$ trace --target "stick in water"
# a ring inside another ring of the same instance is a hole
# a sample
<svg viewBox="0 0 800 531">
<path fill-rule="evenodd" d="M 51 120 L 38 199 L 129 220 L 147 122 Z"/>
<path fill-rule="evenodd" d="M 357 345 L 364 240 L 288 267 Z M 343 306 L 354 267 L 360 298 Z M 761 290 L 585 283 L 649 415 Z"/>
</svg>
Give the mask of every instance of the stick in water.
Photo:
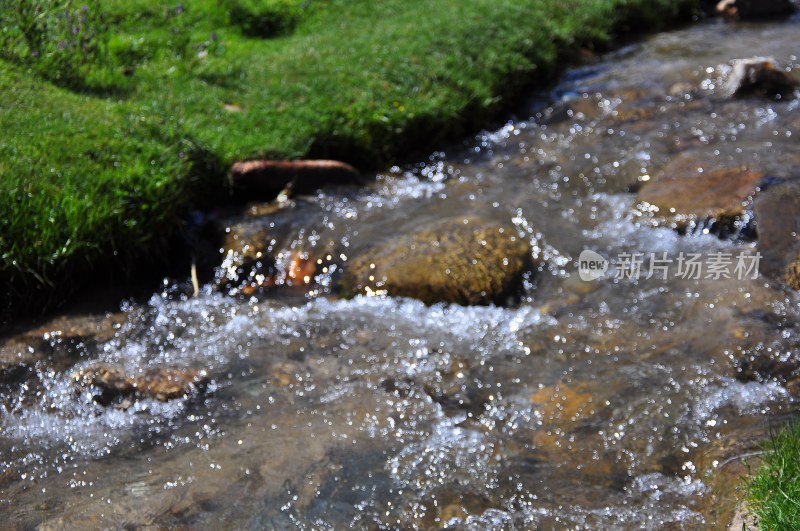
<svg viewBox="0 0 800 531">
<path fill-rule="evenodd" d="M 197 297 L 199 294 L 199 283 L 197 273 L 196 263 L 193 261 L 191 268 L 191 277 L 193 288 L 193 297 Z"/>
</svg>

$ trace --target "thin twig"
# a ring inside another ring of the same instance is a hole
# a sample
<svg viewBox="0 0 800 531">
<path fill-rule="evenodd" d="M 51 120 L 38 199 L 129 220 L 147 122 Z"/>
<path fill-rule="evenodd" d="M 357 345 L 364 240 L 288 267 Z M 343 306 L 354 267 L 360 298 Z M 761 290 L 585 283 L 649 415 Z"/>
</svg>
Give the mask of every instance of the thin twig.
<svg viewBox="0 0 800 531">
<path fill-rule="evenodd" d="M 199 284 L 197 272 L 196 264 L 193 260 L 191 267 L 191 277 L 193 288 L 193 297 L 197 297 L 200 291 L 199 288 Z"/>
</svg>

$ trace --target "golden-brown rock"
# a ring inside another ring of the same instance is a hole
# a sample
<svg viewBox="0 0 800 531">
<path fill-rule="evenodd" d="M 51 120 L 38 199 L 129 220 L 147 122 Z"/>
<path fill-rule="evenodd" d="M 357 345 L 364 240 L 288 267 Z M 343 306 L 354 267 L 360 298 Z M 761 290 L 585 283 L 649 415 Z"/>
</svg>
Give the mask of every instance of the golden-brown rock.
<svg viewBox="0 0 800 531">
<path fill-rule="evenodd" d="M 372 291 L 377 292 L 384 291 L 390 295 L 416 298 L 428 304 L 443 302 L 466 304 L 481 304 L 500 302 L 518 287 L 523 274 L 531 264 L 531 247 L 528 241 L 519 237 L 514 228 L 474 218 L 457 218 L 443 221 L 426 226 L 413 233 L 400 236 L 373 247 L 348 263 L 341 283 L 345 293 L 351 295 Z"/>
<path fill-rule="evenodd" d="M 800 290 L 800 253 L 785 267 L 783 278 L 786 283 L 792 288 L 796 290 Z"/>
<path fill-rule="evenodd" d="M 179 368 L 159 368 L 146 371 L 142 376 L 133 379 L 135 390 L 142 395 L 164 401 L 182 397 L 194 393 L 207 382 L 206 372 L 193 369 Z"/>
<path fill-rule="evenodd" d="M 92 387 L 97 387 L 110 396 L 129 395 L 135 391 L 134 380 L 127 375 L 122 367 L 101 364 L 87 367 L 72 374 L 72 379 L 78 386 L 83 388 Z"/>
<path fill-rule="evenodd" d="M 74 363 L 74 358 L 113 338 L 125 319 L 125 314 L 120 312 L 101 315 L 83 315 L 60 316 L 49 320 L 32 329 L 22 330 L 11 334 L 0 342 L 0 376 L 5 371 L 13 372 L 19 367 L 30 366 L 43 361 L 54 368 L 62 370 Z"/>
<path fill-rule="evenodd" d="M 727 224 L 741 217 L 763 178 L 763 173 L 744 167 L 716 167 L 711 163 L 706 163 L 691 153 L 677 157 L 649 182 L 642 186 L 637 195 L 636 213 L 655 224 L 672 223 L 680 228 L 693 221 L 715 220 Z"/>
<path fill-rule="evenodd" d="M 97 402 L 105 405 L 117 398 L 135 395 L 147 398 L 154 398 L 160 401 L 166 401 L 191 394 L 201 389 L 207 381 L 207 376 L 205 372 L 192 369 L 180 368 L 159 368 L 147 370 L 142 376 L 135 377 L 128 375 L 122 367 L 104 364 L 96 364 L 82 369 L 72 374 L 73 381 L 80 389 L 95 388 L 101 392 L 94 397 Z"/>
</svg>

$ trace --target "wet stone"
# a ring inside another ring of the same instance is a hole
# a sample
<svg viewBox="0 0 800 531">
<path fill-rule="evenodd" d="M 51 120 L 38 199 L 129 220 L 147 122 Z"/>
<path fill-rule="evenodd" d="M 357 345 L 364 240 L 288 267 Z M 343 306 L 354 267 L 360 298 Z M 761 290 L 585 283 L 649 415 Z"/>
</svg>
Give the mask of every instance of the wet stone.
<svg viewBox="0 0 800 531">
<path fill-rule="evenodd" d="M 773 381 L 785 386 L 791 393 L 796 394 L 800 389 L 800 361 L 794 357 L 777 357 L 771 351 L 755 350 L 745 353 L 737 362 L 738 370 L 736 375 L 738 380 L 744 382 L 756 381 L 760 382 Z"/>
<path fill-rule="evenodd" d="M 739 59 L 732 62 L 732 69 L 725 86 L 725 90 L 728 95 L 735 97 L 749 97 L 754 96 L 780 99 L 790 97 L 800 88 L 800 79 L 781 68 L 773 58 L 756 57 L 745 59 Z"/>
<path fill-rule="evenodd" d="M 295 362 L 286 361 L 276 363 L 270 368 L 268 377 L 270 382 L 277 387 L 287 387 L 296 384 L 298 381 L 296 375 L 301 368 L 300 364 Z"/>
<path fill-rule="evenodd" d="M 191 369 L 159 368 L 146 371 L 143 375 L 134 379 L 136 391 L 145 396 L 154 398 L 160 401 L 166 401 L 190 395 L 203 390 L 207 383 L 207 375 L 205 371 Z"/>
<path fill-rule="evenodd" d="M 342 281 L 343 291 L 349 295 L 385 292 L 392 296 L 415 298 L 429 304 L 440 302 L 457 303 L 465 305 L 503 302 L 520 287 L 524 273 L 529 269 L 532 261 L 530 244 L 518 236 L 513 226 L 505 226 L 475 218 L 457 218 L 434 223 L 411 234 L 406 234 L 374 246 L 348 263 Z"/>
<path fill-rule="evenodd" d="M 540 411 L 545 419 L 557 421 L 576 422 L 586 415 L 593 412 L 593 406 L 594 398 L 589 387 L 581 384 L 569 385 L 560 384 L 552 387 L 543 387 L 531 395 L 531 402 L 540 406 Z"/>
<path fill-rule="evenodd" d="M 448 385 L 427 384 L 423 385 L 424 392 L 436 403 L 442 406 L 446 413 L 466 412 L 472 416 L 476 416 L 485 411 L 487 406 L 492 398 L 492 392 L 490 388 L 477 385 L 473 382 L 460 384 L 455 383 Z"/>
<path fill-rule="evenodd" d="M 446 527 L 457 524 L 472 515 L 480 515 L 496 505 L 486 494 L 473 490 L 465 490 L 461 485 L 452 485 L 439 488 L 431 495 L 433 501 L 425 506 L 426 517 L 422 522 L 427 528 Z"/>
<path fill-rule="evenodd" d="M 790 182 L 771 187 L 759 196 L 754 205 L 754 212 L 758 237 L 758 250 L 762 256 L 759 271 L 774 278 L 783 279 L 792 289 L 800 289 L 800 183 Z"/>
<path fill-rule="evenodd" d="M 135 389 L 133 379 L 129 377 L 121 367 L 117 367 L 102 365 L 87 368 L 72 374 L 73 381 L 79 388 L 87 388 L 94 387 L 101 390 L 101 395 L 95 397 L 95 401 L 106 404 L 110 402 L 113 398 L 133 394 Z"/>
<path fill-rule="evenodd" d="M 19 373 L 19 368 L 32 366 L 38 361 L 46 361 L 59 369 L 73 364 L 75 359 L 86 353 L 90 352 L 100 344 L 112 339 L 125 319 L 125 315 L 121 313 L 110 313 L 105 315 L 91 315 L 67 316 L 55 318 L 36 328 L 13 335 L 0 343 L 0 382 Z"/>
<path fill-rule="evenodd" d="M 670 86 L 668 90 L 668 94 L 673 97 L 685 97 L 688 95 L 690 95 L 697 90 L 697 87 L 691 83 L 683 81 L 677 82 Z"/>
<path fill-rule="evenodd" d="M 226 236 L 222 251 L 224 257 L 221 266 L 217 271 L 215 281 L 219 289 L 231 295 L 244 295 L 248 296 L 264 292 L 277 286 L 307 286 L 313 283 L 318 264 L 316 258 L 306 251 L 295 251 L 286 256 L 270 254 L 271 237 L 261 224 L 256 222 L 244 222 L 234 224 L 226 228 Z"/>
<path fill-rule="evenodd" d="M 257 259 L 267 252 L 267 242 L 271 239 L 268 232 L 262 225 L 255 223 L 242 222 L 240 223 L 232 223 L 225 228 L 225 237 L 223 245 L 223 253 L 228 254 L 236 254 L 243 258 Z"/>
<path fill-rule="evenodd" d="M 385 392 L 392 394 L 400 398 L 405 398 L 409 396 L 416 386 L 416 382 L 411 378 L 403 378 L 389 377 L 381 381 L 380 386 Z"/>
<path fill-rule="evenodd" d="M 142 375 L 135 377 L 129 375 L 121 367 L 103 364 L 96 364 L 72 373 L 72 380 L 78 389 L 94 389 L 98 392 L 92 396 L 95 401 L 103 405 L 108 405 L 115 401 L 122 400 L 123 404 L 126 397 L 136 397 L 151 398 L 161 401 L 166 401 L 201 392 L 207 383 L 207 376 L 205 372 L 192 369 L 170 368 L 159 368 L 146 370 Z"/>
<path fill-rule="evenodd" d="M 426 397 L 442 408 L 443 412 L 449 415 L 458 415 L 466 413 L 471 417 L 476 417 L 483 413 L 493 398 L 491 386 L 481 384 L 474 375 L 463 368 L 452 374 L 447 370 L 437 370 L 429 374 L 421 374 L 414 378 L 394 376 L 388 377 L 382 380 L 379 385 L 382 390 L 389 394 L 399 398 L 420 397 Z M 459 366 L 458 362 L 454 362 L 452 366 Z"/>
<path fill-rule="evenodd" d="M 232 222 L 223 228 L 225 235 L 222 250 L 223 260 L 215 275 L 215 283 L 219 289 L 232 295 L 242 293 L 246 295 L 251 294 L 258 288 L 264 289 L 274 287 L 275 279 L 278 271 L 274 258 L 268 255 L 269 234 L 260 223 L 246 222 Z"/>
<path fill-rule="evenodd" d="M 690 152 L 675 158 L 649 182 L 642 186 L 637 195 L 634 213 L 639 219 L 654 225 L 671 225 L 680 230 L 684 230 L 694 224 L 712 224 L 710 231 L 723 234 L 734 230 L 737 222 L 742 220 L 746 210 L 764 176 L 761 172 L 744 167 L 714 167 Z"/>
</svg>

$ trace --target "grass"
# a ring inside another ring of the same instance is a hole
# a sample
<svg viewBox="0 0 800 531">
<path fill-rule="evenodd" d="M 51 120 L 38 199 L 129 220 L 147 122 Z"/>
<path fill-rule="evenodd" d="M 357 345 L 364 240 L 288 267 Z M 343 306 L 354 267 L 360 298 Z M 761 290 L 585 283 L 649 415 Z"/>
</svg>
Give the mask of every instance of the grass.
<svg viewBox="0 0 800 531">
<path fill-rule="evenodd" d="M 763 465 L 749 484 L 749 506 L 758 520 L 760 529 L 769 530 L 800 529 L 800 423 L 797 423 L 777 433 L 768 441 Z"/>
<path fill-rule="evenodd" d="M 436 145 L 486 123 L 531 81 L 547 81 L 578 46 L 608 46 L 614 36 L 631 29 L 657 29 L 684 16 L 696 6 L 693 0 L 194 0 L 175 5 L 151 0 L 107 0 L 91 3 L 97 26 L 80 31 L 93 43 L 90 62 L 78 46 L 70 57 L 60 41 L 71 33 L 55 10 L 44 19 L 50 45 L 46 54 L 34 54 L 14 26 L 12 6 L 33 0 L 11 0 L 0 9 L 0 37 L 8 43 L 0 57 L 0 190 L 7 199 L 0 206 L 0 276 L 7 310 L 26 300 L 34 310 L 46 304 L 42 293 L 60 300 L 79 286 L 80 273 L 102 267 L 126 268 L 174 232 L 188 209 L 225 186 L 225 170 L 233 161 L 249 158 L 337 157 L 367 168 L 382 165 L 425 144 Z M 80 5 L 62 0 L 41 0 L 54 5 Z"/>
</svg>

